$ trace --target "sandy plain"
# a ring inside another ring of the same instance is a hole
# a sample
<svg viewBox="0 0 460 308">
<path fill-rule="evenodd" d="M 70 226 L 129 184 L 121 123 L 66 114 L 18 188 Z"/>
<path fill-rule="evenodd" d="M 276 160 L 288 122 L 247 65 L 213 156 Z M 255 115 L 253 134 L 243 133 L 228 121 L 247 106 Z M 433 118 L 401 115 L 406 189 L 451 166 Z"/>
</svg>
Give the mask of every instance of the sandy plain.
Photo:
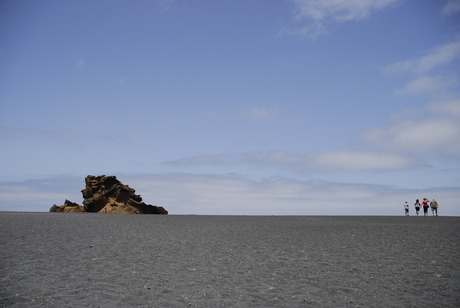
<svg viewBox="0 0 460 308">
<path fill-rule="evenodd" d="M 125 215 L 78 213 L 31 213 L 1 212 L 0 217 L 0 307 L 264 307 L 460 307 L 460 217 L 318 216 L 190 216 Z"/>
</svg>

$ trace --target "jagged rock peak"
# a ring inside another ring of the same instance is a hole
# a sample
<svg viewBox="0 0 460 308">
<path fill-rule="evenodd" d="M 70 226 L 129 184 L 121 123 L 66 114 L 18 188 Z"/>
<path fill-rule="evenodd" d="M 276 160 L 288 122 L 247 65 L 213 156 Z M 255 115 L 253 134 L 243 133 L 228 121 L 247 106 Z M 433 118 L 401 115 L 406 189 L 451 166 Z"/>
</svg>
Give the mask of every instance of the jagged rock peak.
<svg viewBox="0 0 460 308">
<path fill-rule="evenodd" d="M 79 205 L 68 200 L 61 206 L 54 205 L 50 208 L 50 212 L 90 212 L 105 213 L 128 214 L 168 214 L 167 210 L 160 206 L 151 205 L 143 202 L 141 196 L 136 194 L 134 189 L 122 183 L 113 176 L 107 176 L 103 175 L 99 176 L 88 175 L 85 179 L 86 187 L 81 191 L 84 199 L 83 206 Z"/>
<path fill-rule="evenodd" d="M 84 200 L 83 202 L 86 212 L 114 213 L 127 214 L 166 214 L 168 213 L 163 207 L 146 204 L 142 201 L 142 197 L 136 194 L 134 189 L 122 183 L 114 176 L 107 176 L 103 175 L 99 176 L 88 175 L 85 179 L 86 187 L 82 192 Z"/>
</svg>

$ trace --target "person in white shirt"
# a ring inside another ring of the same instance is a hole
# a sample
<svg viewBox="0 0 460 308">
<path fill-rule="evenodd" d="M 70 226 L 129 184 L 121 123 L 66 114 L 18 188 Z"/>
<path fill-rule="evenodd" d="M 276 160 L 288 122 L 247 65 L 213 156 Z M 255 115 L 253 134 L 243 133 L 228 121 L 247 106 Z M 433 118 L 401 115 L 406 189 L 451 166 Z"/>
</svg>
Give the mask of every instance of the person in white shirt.
<svg viewBox="0 0 460 308">
<path fill-rule="evenodd" d="M 408 216 L 409 216 L 409 205 L 407 201 L 404 203 L 405 215 Z"/>
</svg>

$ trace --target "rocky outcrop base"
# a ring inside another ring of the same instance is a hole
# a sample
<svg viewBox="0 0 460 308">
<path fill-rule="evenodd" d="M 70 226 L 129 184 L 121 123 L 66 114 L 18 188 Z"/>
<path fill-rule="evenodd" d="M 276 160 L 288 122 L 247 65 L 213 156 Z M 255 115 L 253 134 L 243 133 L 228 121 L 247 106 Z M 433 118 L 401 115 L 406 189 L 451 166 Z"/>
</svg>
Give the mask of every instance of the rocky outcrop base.
<svg viewBox="0 0 460 308">
<path fill-rule="evenodd" d="M 59 206 L 55 204 L 50 208 L 50 212 L 84 212 L 84 208 L 83 206 L 76 203 L 72 202 L 68 200 L 65 200 L 64 204 L 60 206 Z"/>
<path fill-rule="evenodd" d="M 143 203 L 140 195 L 135 194 L 135 190 L 117 180 L 115 176 L 96 176 L 88 175 L 85 179 L 86 187 L 82 191 L 84 200 L 82 206 L 67 200 L 62 206 L 53 205 L 50 209 L 50 212 L 89 212 L 102 213 L 125 214 L 168 214 L 168 211 L 162 207 Z"/>
</svg>

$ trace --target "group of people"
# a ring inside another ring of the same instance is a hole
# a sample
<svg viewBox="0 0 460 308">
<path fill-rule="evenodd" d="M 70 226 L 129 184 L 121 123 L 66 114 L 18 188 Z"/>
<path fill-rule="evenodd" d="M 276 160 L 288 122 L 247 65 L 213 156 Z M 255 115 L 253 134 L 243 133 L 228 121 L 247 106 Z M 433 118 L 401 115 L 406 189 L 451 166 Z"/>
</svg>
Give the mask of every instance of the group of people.
<svg viewBox="0 0 460 308">
<path fill-rule="evenodd" d="M 416 215 L 419 216 L 420 209 L 422 206 L 423 210 L 424 216 L 428 216 L 428 211 L 431 206 L 432 215 L 434 216 L 438 216 L 438 204 L 436 200 L 434 199 L 430 202 L 427 198 L 423 198 L 423 200 L 421 204 L 419 200 L 420 199 L 416 199 L 414 206 L 415 207 Z M 409 205 L 407 201 L 404 203 L 405 215 L 409 217 Z"/>
</svg>

